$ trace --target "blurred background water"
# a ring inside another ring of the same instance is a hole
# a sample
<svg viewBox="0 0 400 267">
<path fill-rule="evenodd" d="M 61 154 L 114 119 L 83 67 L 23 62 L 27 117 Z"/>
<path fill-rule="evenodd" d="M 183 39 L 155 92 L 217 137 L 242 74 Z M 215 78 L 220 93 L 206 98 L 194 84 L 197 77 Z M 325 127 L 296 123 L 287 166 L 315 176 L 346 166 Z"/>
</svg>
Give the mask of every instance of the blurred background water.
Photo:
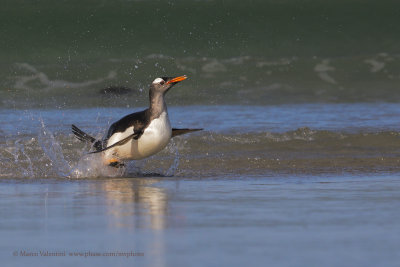
<svg viewBox="0 0 400 267">
<path fill-rule="evenodd" d="M 176 105 L 199 104 L 270 104 L 320 102 L 398 102 L 400 97 L 398 88 L 400 63 L 398 49 L 400 41 L 398 17 L 400 5 L 398 1 L 319 1 L 315 0 L 281 1 L 272 0 L 260 1 L 75 1 L 11 1 L 5 0 L 1 9 L 0 74 L 2 99 L 0 105 L 6 108 L 43 107 L 69 107 L 147 105 L 147 85 L 155 78 L 163 75 L 186 74 L 191 78 L 182 90 L 169 98 L 169 103 Z M 121 89 L 104 91 L 108 87 Z"/>
</svg>

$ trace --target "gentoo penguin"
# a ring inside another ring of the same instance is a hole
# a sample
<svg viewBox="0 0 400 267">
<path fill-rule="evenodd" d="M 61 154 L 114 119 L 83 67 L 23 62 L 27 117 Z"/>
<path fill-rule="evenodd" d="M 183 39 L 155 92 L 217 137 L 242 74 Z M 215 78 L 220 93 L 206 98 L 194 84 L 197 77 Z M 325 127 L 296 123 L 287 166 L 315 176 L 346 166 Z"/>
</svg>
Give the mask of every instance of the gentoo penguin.
<svg viewBox="0 0 400 267">
<path fill-rule="evenodd" d="M 190 132 L 198 131 L 203 129 L 176 129 L 171 127 L 166 104 L 164 98 L 169 89 L 179 82 L 187 79 L 187 75 L 176 77 L 168 77 L 156 78 L 152 83 L 150 87 L 149 94 L 150 103 L 149 108 L 142 111 L 130 114 L 113 123 L 110 127 L 107 134 L 103 140 L 98 140 L 84 132 L 74 125 L 72 125 L 72 132 L 80 141 L 92 143 L 94 149 L 91 153 L 102 153 L 103 164 L 117 167 L 124 166 L 124 161 L 129 160 L 139 160 L 150 156 L 164 149 L 172 137 Z"/>
</svg>

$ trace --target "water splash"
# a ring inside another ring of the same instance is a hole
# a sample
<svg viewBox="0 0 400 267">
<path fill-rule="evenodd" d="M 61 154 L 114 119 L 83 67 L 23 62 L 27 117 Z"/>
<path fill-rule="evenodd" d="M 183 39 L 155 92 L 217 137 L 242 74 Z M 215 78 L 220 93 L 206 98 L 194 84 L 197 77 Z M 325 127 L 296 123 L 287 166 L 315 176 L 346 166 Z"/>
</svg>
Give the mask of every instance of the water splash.
<svg viewBox="0 0 400 267">
<path fill-rule="evenodd" d="M 175 173 L 179 165 L 180 156 L 178 148 L 175 143 L 173 139 L 172 139 L 169 148 L 168 146 L 170 153 L 174 153 L 174 159 L 173 163 L 166 172 L 166 176 L 174 176 Z"/>
<path fill-rule="evenodd" d="M 27 165 L 27 169 L 23 169 L 23 173 L 25 177 L 33 177 L 34 175 L 34 173 L 32 161 L 30 157 L 25 151 L 25 145 L 21 143 L 21 139 L 17 139 L 15 142 L 15 146 L 18 150 L 20 152 L 21 156 L 18 156 L 18 154 L 15 154 L 14 156 L 16 164 L 18 162 L 25 162 Z"/>
<path fill-rule="evenodd" d="M 123 177 L 126 173 L 126 167 L 116 168 L 104 165 L 101 160 L 100 155 L 88 155 L 86 154 L 81 157 L 76 165 L 71 169 L 70 176 L 72 178 L 84 178 L 107 177 Z"/>
<path fill-rule="evenodd" d="M 30 177 L 35 177 L 35 169 L 34 165 L 35 161 L 35 158 L 32 158 L 31 144 L 35 142 L 34 138 L 30 139 L 21 137 L 14 140 L 8 140 L 0 145 L 0 177 L 10 177 L 14 176 L 27 178 Z"/>
<path fill-rule="evenodd" d="M 99 155 L 89 155 L 85 154 L 79 159 L 77 163 L 69 162 L 65 159 L 61 146 L 49 129 L 47 129 L 42 118 L 39 119 L 41 125 L 38 136 L 38 142 L 45 154 L 51 162 L 50 164 L 57 176 L 68 178 L 83 178 L 106 177 L 115 177 L 122 176 L 125 172 L 125 168 L 120 168 L 118 169 L 103 165 Z"/>
<path fill-rule="evenodd" d="M 62 177 L 69 177 L 71 169 L 71 167 L 67 161 L 66 161 L 62 152 L 62 149 L 60 145 L 56 140 L 54 136 L 50 130 L 46 129 L 43 119 L 39 118 L 41 124 L 41 128 L 39 129 L 38 140 L 39 144 L 51 162 L 51 165 L 56 174 Z"/>
</svg>

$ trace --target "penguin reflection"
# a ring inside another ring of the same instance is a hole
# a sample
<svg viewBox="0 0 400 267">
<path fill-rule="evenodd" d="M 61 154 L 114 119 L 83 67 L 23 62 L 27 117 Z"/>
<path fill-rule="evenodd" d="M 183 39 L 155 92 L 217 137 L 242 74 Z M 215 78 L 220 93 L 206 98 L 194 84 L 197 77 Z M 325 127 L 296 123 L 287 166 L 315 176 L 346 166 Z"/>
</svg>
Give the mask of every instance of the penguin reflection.
<svg viewBox="0 0 400 267">
<path fill-rule="evenodd" d="M 151 185 L 159 181 L 155 179 L 143 178 L 145 179 L 112 179 L 104 180 L 101 185 L 102 189 L 106 195 L 106 200 L 108 213 L 112 215 L 116 220 L 113 226 L 127 228 L 142 228 L 161 229 L 165 228 L 165 219 L 167 212 L 168 198 L 165 189 L 152 186 Z"/>
</svg>

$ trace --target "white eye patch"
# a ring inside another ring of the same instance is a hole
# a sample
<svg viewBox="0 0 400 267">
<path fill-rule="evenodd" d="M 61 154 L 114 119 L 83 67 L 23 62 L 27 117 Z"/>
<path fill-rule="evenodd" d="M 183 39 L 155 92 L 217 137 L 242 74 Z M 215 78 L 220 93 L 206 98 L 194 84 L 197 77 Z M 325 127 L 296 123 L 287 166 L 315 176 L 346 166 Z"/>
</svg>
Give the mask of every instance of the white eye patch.
<svg viewBox="0 0 400 267">
<path fill-rule="evenodd" d="M 153 82 L 153 84 L 158 84 L 162 82 L 163 81 L 165 81 L 161 78 L 156 78 Z"/>
</svg>

